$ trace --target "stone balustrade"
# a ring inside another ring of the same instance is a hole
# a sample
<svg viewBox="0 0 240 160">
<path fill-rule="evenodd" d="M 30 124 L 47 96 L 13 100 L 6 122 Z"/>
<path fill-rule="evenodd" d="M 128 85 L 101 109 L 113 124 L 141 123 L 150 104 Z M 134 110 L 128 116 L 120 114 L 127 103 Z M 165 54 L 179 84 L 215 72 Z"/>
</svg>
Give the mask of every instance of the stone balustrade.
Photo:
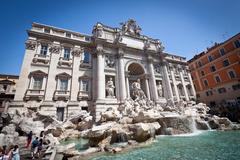
<svg viewBox="0 0 240 160">
<path fill-rule="evenodd" d="M 27 100 L 36 100 L 41 101 L 43 99 L 44 95 L 44 90 L 31 89 L 27 89 L 27 91 L 26 91 L 24 99 Z"/>
</svg>

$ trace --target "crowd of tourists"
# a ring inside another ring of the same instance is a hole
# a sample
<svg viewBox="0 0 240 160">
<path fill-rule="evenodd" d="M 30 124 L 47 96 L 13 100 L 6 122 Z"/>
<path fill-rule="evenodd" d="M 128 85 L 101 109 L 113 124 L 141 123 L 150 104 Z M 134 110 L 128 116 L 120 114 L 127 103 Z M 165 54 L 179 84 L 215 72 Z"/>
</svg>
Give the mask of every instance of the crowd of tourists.
<svg viewBox="0 0 240 160">
<path fill-rule="evenodd" d="M 26 149 L 30 149 L 31 154 L 31 158 L 33 159 L 38 158 L 41 156 L 41 152 L 43 148 L 43 144 L 45 140 L 44 131 L 41 132 L 39 136 L 40 137 L 35 137 L 33 140 L 33 134 L 31 130 L 27 135 L 26 143 L 25 147 Z M 0 160 L 20 160 L 19 146 L 17 145 L 12 145 L 8 147 L 9 146 L 3 145 L 5 146 L 0 147 Z"/>
<path fill-rule="evenodd" d="M 0 148 L 0 160 L 20 160 L 19 148 L 18 145 L 12 145 L 8 147 L 5 145 L 1 147 Z"/>
<path fill-rule="evenodd" d="M 33 138 L 32 131 L 30 131 L 27 136 L 27 143 L 26 148 L 30 148 L 29 147 L 31 143 L 31 155 L 32 159 L 36 159 L 34 158 L 38 157 L 36 158 L 40 157 L 41 152 L 43 148 L 43 143 L 45 139 L 44 135 L 44 131 L 41 132 L 39 136 L 40 137 L 35 137 L 34 141 Z"/>
</svg>

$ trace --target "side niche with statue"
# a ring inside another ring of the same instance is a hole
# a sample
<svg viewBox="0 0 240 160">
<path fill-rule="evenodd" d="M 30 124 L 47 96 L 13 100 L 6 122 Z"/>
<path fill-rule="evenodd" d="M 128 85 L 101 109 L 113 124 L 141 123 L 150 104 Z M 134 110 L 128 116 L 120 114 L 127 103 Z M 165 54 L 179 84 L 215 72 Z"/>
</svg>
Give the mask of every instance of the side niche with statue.
<svg viewBox="0 0 240 160">
<path fill-rule="evenodd" d="M 115 98 L 115 88 L 114 83 L 112 77 L 110 77 L 106 84 L 106 97 L 109 98 Z"/>
<path fill-rule="evenodd" d="M 157 92 L 159 97 L 163 97 L 163 90 L 161 81 L 158 81 L 157 84 Z"/>
</svg>

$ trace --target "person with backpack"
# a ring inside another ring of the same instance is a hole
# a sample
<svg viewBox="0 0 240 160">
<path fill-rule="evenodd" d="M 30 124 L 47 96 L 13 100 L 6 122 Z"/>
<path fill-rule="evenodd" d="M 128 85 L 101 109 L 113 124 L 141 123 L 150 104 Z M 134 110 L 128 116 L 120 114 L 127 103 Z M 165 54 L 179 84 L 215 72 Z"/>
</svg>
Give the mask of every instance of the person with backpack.
<svg viewBox="0 0 240 160">
<path fill-rule="evenodd" d="M 40 139 L 37 147 L 37 156 L 39 157 L 43 147 L 43 139 Z"/>
<path fill-rule="evenodd" d="M 35 140 L 33 140 L 31 147 L 31 153 L 33 160 L 35 156 L 35 155 L 37 152 L 39 141 L 38 142 L 38 137 L 36 137 Z"/>
</svg>

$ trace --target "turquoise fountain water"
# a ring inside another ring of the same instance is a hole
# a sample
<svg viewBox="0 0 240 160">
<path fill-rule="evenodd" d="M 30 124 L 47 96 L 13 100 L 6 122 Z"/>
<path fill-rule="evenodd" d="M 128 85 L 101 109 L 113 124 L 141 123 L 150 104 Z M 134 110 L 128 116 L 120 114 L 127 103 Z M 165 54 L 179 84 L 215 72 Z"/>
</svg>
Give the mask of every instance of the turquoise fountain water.
<svg viewBox="0 0 240 160">
<path fill-rule="evenodd" d="M 59 142 L 63 145 L 67 145 L 73 143 L 75 143 L 76 147 L 75 145 L 75 148 L 80 151 L 85 150 L 89 147 L 88 146 L 87 143 L 88 145 L 88 140 L 86 139 L 80 138 L 78 139 L 70 139 L 63 141 Z"/>
<path fill-rule="evenodd" d="M 106 154 L 94 158 L 91 160 L 152 160 L 240 160 L 240 131 L 207 131 L 195 136 L 161 136 L 157 138 L 156 142 L 150 145 L 143 148 L 140 148 L 126 152 L 113 155 L 114 154 Z"/>
</svg>

